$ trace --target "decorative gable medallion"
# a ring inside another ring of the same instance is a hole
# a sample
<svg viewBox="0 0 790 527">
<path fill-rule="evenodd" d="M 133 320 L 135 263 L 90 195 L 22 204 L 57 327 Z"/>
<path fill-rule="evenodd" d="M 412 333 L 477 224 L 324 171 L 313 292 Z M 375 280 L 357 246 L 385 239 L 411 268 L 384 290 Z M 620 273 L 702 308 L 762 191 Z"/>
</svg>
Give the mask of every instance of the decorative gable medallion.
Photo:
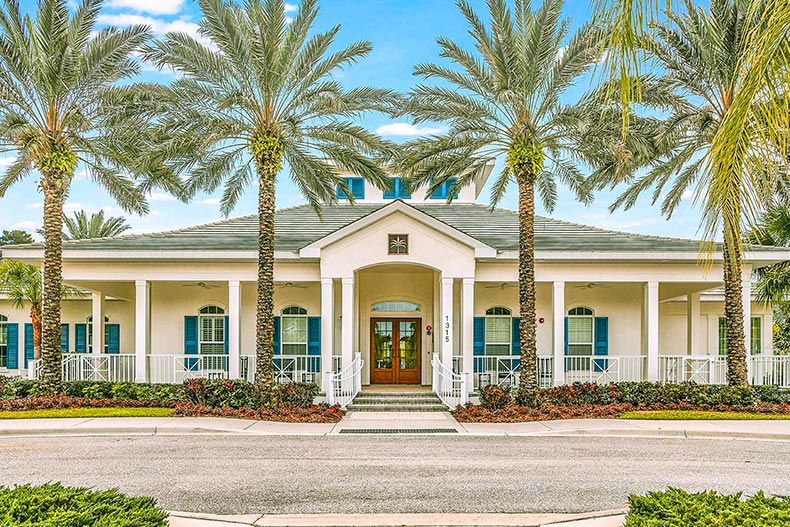
<svg viewBox="0 0 790 527">
<path fill-rule="evenodd" d="M 408 254 L 408 234 L 388 234 L 388 254 L 393 255 L 404 255 Z"/>
</svg>

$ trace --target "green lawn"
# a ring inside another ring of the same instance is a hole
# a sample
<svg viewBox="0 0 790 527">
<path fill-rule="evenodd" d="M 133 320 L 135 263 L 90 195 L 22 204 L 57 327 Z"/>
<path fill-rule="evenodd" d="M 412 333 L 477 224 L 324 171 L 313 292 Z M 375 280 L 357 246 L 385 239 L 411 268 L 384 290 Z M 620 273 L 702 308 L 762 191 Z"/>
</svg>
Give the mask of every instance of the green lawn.
<svg viewBox="0 0 790 527">
<path fill-rule="evenodd" d="M 175 411 L 171 408 L 65 408 L 63 409 L 31 410 L 19 411 L 4 411 L 0 412 L 0 419 L 23 419 L 46 418 L 88 418 L 111 417 L 171 417 Z"/>
<path fill-rule="evenodd" d="M 621 419 L 644 420 L 785 420 L 790 419 L 790 415 L 765 414 L 738 412 L 691 411 L 673 410 L 667 410 L 665 411 L 639 411 L 627 412 L 620 417 Z"/>
</svg>

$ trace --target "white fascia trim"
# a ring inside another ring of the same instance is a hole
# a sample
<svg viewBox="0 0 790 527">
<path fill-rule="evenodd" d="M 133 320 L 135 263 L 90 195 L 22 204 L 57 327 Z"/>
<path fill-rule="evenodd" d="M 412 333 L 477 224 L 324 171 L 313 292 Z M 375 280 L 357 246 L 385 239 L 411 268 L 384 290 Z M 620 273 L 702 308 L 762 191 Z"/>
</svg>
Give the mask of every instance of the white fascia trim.
<svg viewBox="0 0 790 527">
<path fill-rule="evenodd" d="M 566 251 L 535 251 L 535 260 L 554 261 L 579 260 L 608 261 L 619 260 L 662 261 L 699 261 L 708 258 L 713 261 L 722 261 L 722 252 L 716 252 L 706 256 L 699 252 L 612 252 L 576 251 L 572 252 Z M 744 263 L 757 262 L 767 265 L 784 261 L 790 260 L 790 251 L 785 252 L 749 252 L 744 254 L 743 259 Z M 501 251 L 496 259 L 518 260 L 519 256 L 518 251 Z"/>
<path fill-rule="evenodd" d="M 381 208 L 370 214 L 349 224 L 342 228 L 306 246 L 299 251 L 299 256 L 315 258 L 319 257 L 322 248 L 361 230 L 374 223 L 397 212 L 401 213 L 474 249 L 476 258 L 494 258 L 498 255 L 495 249 L 464 233 L 401 201 L 396 201 L 391 204 Z"/>
<path fill-rule="evenodd" d="M 207 251 L 193 250 L 185 251 L 181 250 L 175 251 L 171 250 L 147 251 L 113 250 L 64 250 L 63 255 L 63 260 L 114 260 L 118 259 L 133 260 L 257 260 L 258 256 L 257 251 Z M 4 250 L 4 256 L 9 259 L 39 260 L 43 259 L 43 249 L 28 249 Z M 295 251 L 275 251 L 274 258 L 278 260 L 300 259 L 299 253 Z"/>
</svg>

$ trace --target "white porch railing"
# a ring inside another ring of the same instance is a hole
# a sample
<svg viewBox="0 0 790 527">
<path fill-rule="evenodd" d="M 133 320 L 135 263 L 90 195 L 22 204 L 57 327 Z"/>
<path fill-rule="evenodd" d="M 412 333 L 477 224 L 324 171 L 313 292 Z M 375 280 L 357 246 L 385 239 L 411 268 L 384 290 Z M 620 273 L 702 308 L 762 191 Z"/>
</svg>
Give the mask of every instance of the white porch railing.
<svg viewBox="0 0 790 527">
<path fill-rule="evenodd" d="M 456 373 L 445 367 L 437 355 L 434 355 L 432 360 L 433 374 L 433 390 L 444 404 L 453 409 L 460 405 L 466 405 L 468 394 L 467 379 L 468 375 L 464 373 Z"/>
<path fill-rule="evenodd" d="M 577 382 L 603 384 L 628 381 L 643 381 L 646 377 L 646 357 L 640 356 L 566 356 L 564 360 L 565 364 L 565 378 L 567 385 Z"/>
<path fill-rule="evenodd" d="M 70 353 L 62 355 L 61 372 L 63 381 L 84 381 L 133 382 L 135 378 L 135 354 L 93 354 Z"/>
<path fill-rule="evenodd" d="M 725 384 L 727 380 L 727 362 L 726 357 L 713 355 L 707 356 L 690 356 L 659 356 L 659 382 L 672 383 L 693 382 L 697 384 Z"/>
<path fill-rule="evenodd" d="M 217 379 L 229 378 L 228 371 L 228 355 L 206 355 L 197 354 L 193 355 L 148 355 L 149 375 L 149 383 L 179 384 L 187 380 L 196 378 Z"/>
<path fill-rule="evenodd" d="M 321 386 L 321 357 L 316 355 L 275 355 L 273 359 L 273 372 L 275 382 L 283 384 L 294 382 L 310 382 Z M 255 382 L 256 360 L 256 355 L 241 355 L 239 364 L 240 378 L 250 382 Z"/>
<path fill-rule="evenodd" d="M 749 382 L 753 385 L 775 385 L 784 388 L 790 388 L 790 355 L 754 355 L 750 357 L 750 375 Z"/>
<path fill-rule="evenodd" d="M 361 390 L 362 380 L 361 380 L 363 365 L 361 353 L 355 352 L 353 361 L 347 367 L 336 373 L 329 374 L 325 387 L 326 397 L 329 405 L 333 405 L 338 404 L 343 410 L 352 401 Z"/>
<path fill-rule="evenodd" d="M 333 373 L 337 373 L 341 371 L 342 369 L 342 356 L 336 355 L 332 356 L 332 361 Z"/>
<path fill-rule="evenodd" d="M 518 386 L 520 375 L 520 355 L 508 355 L 506 356 L 474 356 L 473 361 L 474 367 L 473 384 L 475 391 L 489 384 L 504 385 L 509 385 L 514 388 Z M 553 376 L 553 357 L 539 356 L 537 360 L 537 374 L 539 387 L 547 388 L 552 386 Z M 461 369 L 460 361 L 456 361 L 454 356 L 454 373 L 460 373 Z"/>
</svg>

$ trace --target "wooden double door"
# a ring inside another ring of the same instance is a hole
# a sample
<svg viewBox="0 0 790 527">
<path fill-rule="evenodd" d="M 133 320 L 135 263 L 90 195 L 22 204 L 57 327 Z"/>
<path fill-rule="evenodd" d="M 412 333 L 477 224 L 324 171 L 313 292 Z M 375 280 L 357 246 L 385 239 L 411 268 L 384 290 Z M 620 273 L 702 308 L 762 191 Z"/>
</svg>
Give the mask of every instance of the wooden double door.
<svg viewBox="0 0 790 527">
<path fill-rule="evenodd" d="M 421 342 L 421 320 L 410 318 L 372 318 L 371 323 L 371 384 L 420 384 Z"/>
</svg>

